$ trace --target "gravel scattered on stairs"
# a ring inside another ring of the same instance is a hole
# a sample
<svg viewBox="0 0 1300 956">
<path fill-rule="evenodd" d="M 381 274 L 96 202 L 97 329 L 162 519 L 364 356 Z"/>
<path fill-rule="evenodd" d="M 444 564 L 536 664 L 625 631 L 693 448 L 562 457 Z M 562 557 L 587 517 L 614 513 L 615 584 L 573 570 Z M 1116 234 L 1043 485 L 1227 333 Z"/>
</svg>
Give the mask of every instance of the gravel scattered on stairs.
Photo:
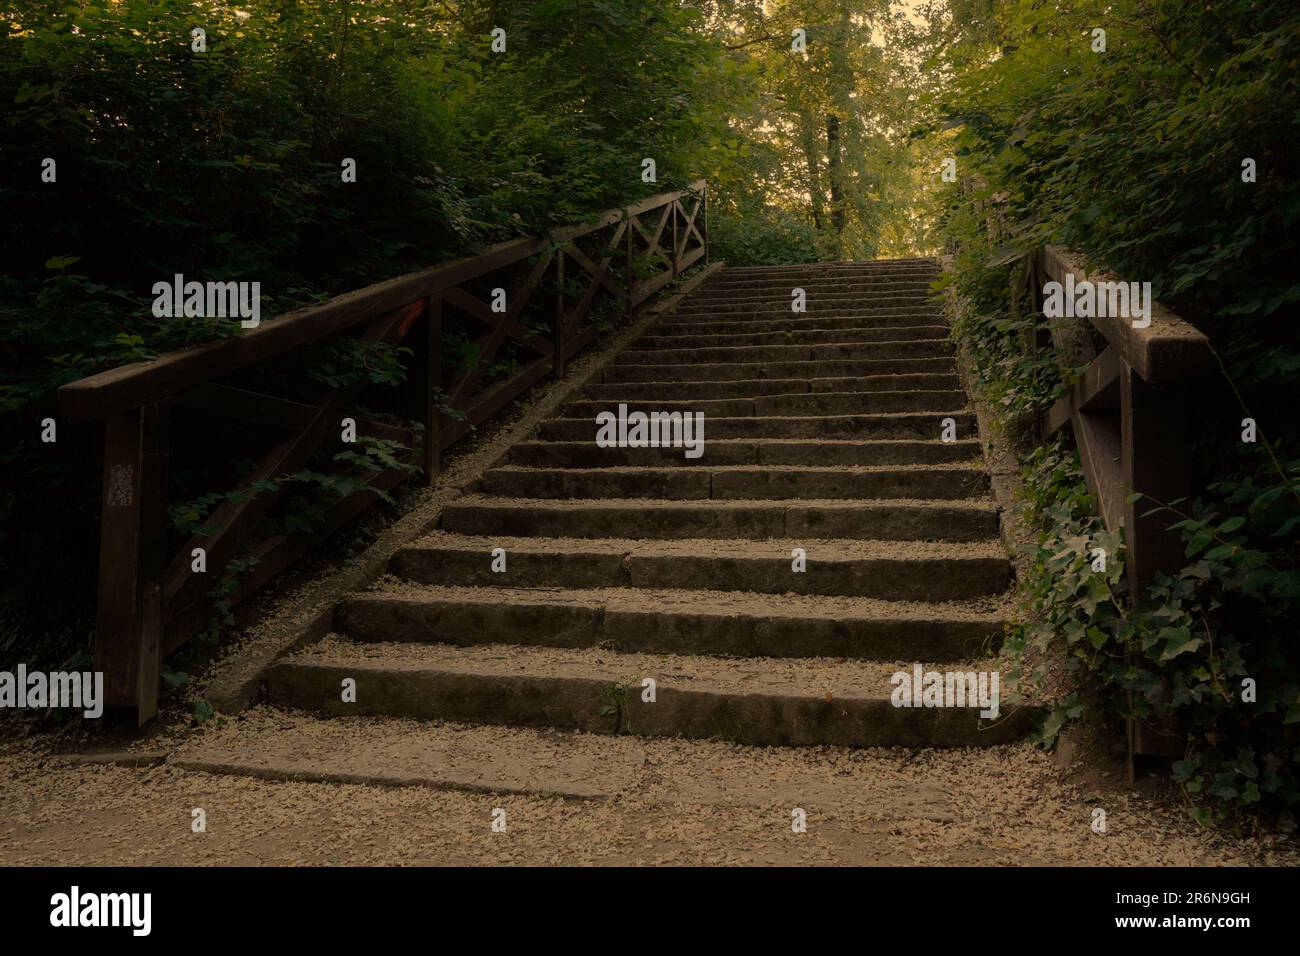
<svg viewBox="0 0 1300 956">
<path fill-rule="evenodd" d="M 986 557 L 1007 558 L 1006 552 L 996 539 L 968 542 L 929 542 L 917 540 L 821 539 L 769 539 L 765 540 L 684 538 L 675 539 L 580 538 L 516 537 L 495 535 L 477 536 L 438 530 L 418 540 L 410 547 L 483 549 L 485 557 L 496 547 L 505 548 L 508 553 L 570 551 L 605 554 L 635 554 L 645 556 L 680 556 L 684 555 L 758 558 L 769 557 L 775 562 L 790 562 L 793 548 L 804 548 L 808 561 L 886 558 L 901 560 Z"/>
<path fill-rule="evenodd" d="M 461 587 L 420 585 L 389 575 L 378 581 L 369 593 L 379 591 L 387 595 L 417 598 L 434 595 L 458 600 L 499 601 L 505 599 L 524 599 L 584 606 L 598 604 L 617 610 L 651 609 L 696 614 L 768 615 L 816 620 L 839 620 L 845 617 L 889 617 L 895 619 L 928 619 L 940 615 L 946 619 L 979 621 L 1005 614 L 1008 606 L 1005 594 L 947 602 L 910 602 L 830 595 L 769 594 L 757 592 L 612 588 L 550 588 L 506 589 L 499 587 Z"/>
<path fill-rule="evenodd" d="M 591 648 L 574 648 L 508 644 L 455 645 L 406 642 L 358 642 L 333 633 L 321 641 L 308 646 L 285 660 L 326 663 L 343 667 L 356 663 L 396 670 L 444 667 L 481 674 L 525 674 L 531 677 L 587 677 L 629 686 L 651 677 L 659 683 L 680 688 L 739 694 L 768 693 L 814 697 L 888 699 L 892 690 L 891 676 L 902 670 L 910 675 L 916 662 L 815 658 L 727 657 L 642 653 Z M 924 670 L 974 672 L 998 670 L 997 662 L 972 660 L 956 664 L 924 664 Z M 1004 695 L 1003 708 L 1016 703 Z"/>
</svg>

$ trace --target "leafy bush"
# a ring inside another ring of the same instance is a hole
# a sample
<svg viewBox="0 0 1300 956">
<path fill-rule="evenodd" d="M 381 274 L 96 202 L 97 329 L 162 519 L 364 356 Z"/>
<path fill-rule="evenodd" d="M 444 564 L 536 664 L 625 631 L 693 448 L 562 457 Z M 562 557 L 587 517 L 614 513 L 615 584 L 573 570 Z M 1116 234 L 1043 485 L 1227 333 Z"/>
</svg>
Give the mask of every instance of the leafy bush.
<svg viewBox="0 0 1300 956">
<path fill-rule="evenodd" d="M 1300 571 L 1276 569 L 1269 554 L 1250 547 L 1241 516 L 1225 518 L 1201 508 L 1177 522 L 1188 538 L 1189 564 L 1173 575 L 1158 575 L 1134 604 L 1128 598 L 1122 537 L 1104 530 L 1071 450 L 1059 441 L 1040 447 L 1029 459 L 1027 477 L 1035 495 L 1032 516 L 1042 534 L 1026 584 L 1031 609 L 1008 642 L 1014 652 L 1035 649 L 1039 661 L 1054 648 L 1067 653 L 1069 694 L 1057 703 L 1042 732 L 1049 745 L 1065 723 L 1091 705 L 1116 718 L 1130 716 L 1156 726 L 1167 717 L 1188 737 L 1187 755 L 1174 765 L 1175 778 L 1191 794 L 1213 799 L 1195 810 L 1198 819 L 1227 818 L 1247 808 L 1285 813 L 1287 822 L 1300 799 L 1300 654 L 1294 642 L 1293 618 L 1300 595 Z M 1099 570 L 1092 555 L 1095 548 L 1105 549 L 1106 558 Z M 1032 681 L 1046 677 L 1040 662 L 1038 672 L 1022 676 Z"/>
<path fill-rule="evenodd" d="M 1013 636 L 1012 648 L 1063 649 L 1072 670 L 1072 689 L 1045 728 L 1048 739 L 1087 708 L 1114 716 L 1170 717 L 1188 745 L 1173 771 L 1206 819 L 1260 810 L 1289 814 L 1300 801 L 1300 696 L 1295 621 L 1300 613 L 1300 419 L 1295 416 L 1300 343 L 1293 321 L 1300 290 L 1294 267 L 1300 187 L 1282 172 L 1288 143 L 1300 138 L 1295 64 L 1300 54 L 1300 12 L 1291 4 L 1238 1 L 1195 6 L 1131 1 L 1058 5 L 1050 19 L 1030 0 L 1015 0 L 990 9 L 975 4 L 951 24 L 949 113 L 962 124 L 955 144 L 966 185 L 942 195 L 947 236 L 959 250 L 954 271 L 973 312 L 957 330 L 980 361 L 982 382 L 1015 418 L 1043 411 L 1063 384 L 1052 363 L 1027 355 L 1019 337 L 1042 320 L 1007 318 L 1014 255 L 1049 241 L 1078 247 L 1126 279 L 1152 282 L 1155 295 L 1207 333 L 1222 363 L 1197 390 L 1193 454 L 1194 501 L 1137 503 L 1162 515 L 1185 539 L 1187 564 L 1134 597 L 1125 592 L 1122 542 L 1102 532 L 1071 451 L 1055 443 L 1036 453 L 1025 473 L 1041 538 L 1027 586 L 1034 603 L 1030 621 Z M 1005 224 L 1011 248 L 993 248 L 987 222 L 990 209 Z M 1110 544 L 1106 571 L 1092 571 L 1087 547 Z M 1259 422 L 1259 442 L 1240 440 L 1246 416 Z M 1107 52 L 1090 49 L 1095 26 L 1107 29 Z M 1258 181 L 1243 182 L 1243 159 L 1256 162 Z M 1255 681 L 1257 700 L 1242 700 L 1246 678 Z"/>
<path fill-rule="evenodd" d="M 819 261 L 815 228 L 806 219 L 782 210 L 768 209 L 745 209 L 739 212 L 714 216 L 710 223 L 710 255 L 735 266 L 788 264 Z"/>
<path fill-rule="evenodd" d="M 572 222 L 693 178 L 704 112 L 696 108 L 718 52 L 690 28 L 699 14 L 669 0 L 615 0 L 594 5 L 555 0 L 443 4 L 418 1 L 254 0 L 234 6 L 215 0 L 14 0 L 0 12 L 0 152 L 7 169 L 0 179 L 0 254 L 5 262 L 0 294 L 0 659 L 57 662 L 85 645 L 93 625 L 100 476 L 97 426 L 60 422 L 57 445 L 41 443 L 39 422 L 58 417 L 54 391 L 67 381 L 189 344 L 240 333 L 236 322 L 152 317 L 148 289 L 178 272 L 192 279 L 261 282 L 263 318 L 561 222 Z M 345 343 L 297 353 L 276 383 L 287 389 L 401 381 L 405 354 Z M 172 503 L 180 514 L 217 499 L 238 471 L 238 449 L 228 448 L 230 460 L 209 470 L 173 473 Z M 339 492 L 353 486 L 363 462 L 323 460 L 283 479 Z M 491 54 L 489 32 L 497 21 L 509 25 L 508 56 Z M 658 183 L 642 183 L 640 163 L 647 151 L 657 159 Z M 513 357 L 502 354 L 486 375 L 489 382 L 509 371 Z M 474 358 L 449 328 L 448 357 Z M 356 182 L 342 183 L 342 160 L 356 160 Z M 194 27 L 206 31 L 206 53 L 191 49 Z M 40 181 L 46 157 L 56 161 L 56 182 Z"/>
</svg>

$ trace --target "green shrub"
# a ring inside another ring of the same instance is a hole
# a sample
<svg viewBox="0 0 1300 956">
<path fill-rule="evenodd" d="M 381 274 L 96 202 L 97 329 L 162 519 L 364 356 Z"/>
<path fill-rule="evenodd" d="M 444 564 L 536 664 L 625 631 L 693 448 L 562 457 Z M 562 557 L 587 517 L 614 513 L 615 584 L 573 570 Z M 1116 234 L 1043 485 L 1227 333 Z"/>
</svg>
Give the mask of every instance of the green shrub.
<svg viewBox="0 0 1300 956">
<path fill-rule="evenodd" d="M 60 422 L 57 446 L 39 442 L 40 421 L 58 415 L 53 393 L 64 382 L 185 345 L 240 333 L 235 322 L 153 318 L 149 307 L 152 284 L 180 272 L 193 279 L 261 282 L 263 318 L 562 222 L 572 222 L 694 178 L 687 160 L 703 137 L 696 107 L 718 52 L 688 29 L 699 13 L 667 0 L 619 0 L 593 5 L 547 0 L 433 5 L 405 0 L 254 0 L 236 5 L 206 0 L 13 0 L 0 14 L 0 209 L 0 341 L 0 659 L 56 662 L 85 647 L 93 626 L 100 477 L 97 426 Z M 401 379 L 402 354 L 343 347 L 295 354 L 275 384 L 286 389 Z M 226 447 L 226 459 L 207 470 L 173 474 L 172 505 L 184 512 L 224 494 L 241 456 Z M 348 488 L 362 462 L 315 461 L 316 487 Z M 495 17 L 509 24 L 509 55 L 493 56 L 488 35 Z M 449 358 L 470 359 L 463 329 L 447 329 Z M 487 371 L 488 382 L 507 374 L 517 358 L 502 353 Z M 658 183 L 640 181 L 648 143 L 658 163 Z M 40 182 L 44 158 L 56 160 L 57 182 Z M 207 52 L 191 49 L 191 29 L 205 29 Z M 341 180 L 343 159 L 356 160 L 356 183 Z"/>
<path fill-rule="evenodd" d="M 1300 618 L 1300 418 L 1295 415 L 1300 344 L 1293 320 L 1300 287 L 1294 267 L 1300 186 L 1283 172 L 1290 143 L 1300 138 L 1295 64 L 1300 53 L 1300 11 L 1290 4 L 1232 0 L 1195 7 L 1134 1 L 1069 3 L 1047 18 L 1031 0 L 1016 0 L 956 19 L 945 56 L 953 76 L 948 111 L 962 125 L 955 144 L 966 185 L 943 193 L 943 222 L 949 243 L 958 248 L 954 276 L 971 312 L 955 330 L 976 356 L 983 385 L 1014 419 L 1040 415 L 1064 384 L 1052 361 L 1025 354 L 1019 337 L 1042 319 L 1009 320 L 1009 288 L 1018 255 L 1048 241 L 1072 245 L 1128 280 L 1151 281 L 1155 295 L 1208 334 L 1223 366 L 1208 372 L 1187 412 L 1193 418 L 1193 501 L 1136 503 L 1163 516 L 1186 543 L 1186 566 L 1153 582 L 1135 602 L 1125 589 L 1122 542 L 1102 530 L 1069 447 L 1055 442 L 1031 456 L 1025 475 L 1040 538 L 1027 588 L 1033 604 L 1028 622 L 1013 634 L 1012 649 L 1061 650 L 1071 666 L 1070 689 L 1044 730 L 1047 740 L 1085 710 L 1142 719 L 1170 718 L 1186 739 L 1186 756 L 1175 764 L 1175 777 L 1198 802 L 1197 816 L 1225 818 L 1257 810 L 1290 814 L 1300 800 L 1300 662 L 1295 621 Z M 992 248 L 985 216 L 992 207 L 1009 230 L 1005 248 Z M 1087 548 L 1109 545 L 1106 571 L 1092 571 Z M 1256 418 L 1261 441 L 1242 442 L 1241 421 Z M 1107 29 L 1107 52 L 1092 52 L 1092 30 Z M 1257 182 L 1241 178 L 1246 157 L 1257 163 Z M 1257 700 L 1242 701 L 1243 679 L 1254 680 Z"/>
<path fill-rule="evenodd" d="M 731 266 L 774 265 L 819 261 L 816 231 L 807 219 L 784 210 L 761 208 L 721 215 L 714 215 L 710 222 L 710 253 L 712 258 L 722 260 Z"/>
</svg>

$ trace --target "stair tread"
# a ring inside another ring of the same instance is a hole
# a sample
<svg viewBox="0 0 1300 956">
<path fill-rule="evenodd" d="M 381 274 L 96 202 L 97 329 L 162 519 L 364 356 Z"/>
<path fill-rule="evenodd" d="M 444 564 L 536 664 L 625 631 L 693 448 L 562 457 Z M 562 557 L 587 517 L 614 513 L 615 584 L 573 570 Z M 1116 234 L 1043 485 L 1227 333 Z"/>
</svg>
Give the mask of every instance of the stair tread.
<svg viewBox="0 0 1300 956">
<path fill-rule="evenodd" d="M 278 667 L 342 669 L 360 673 L 438 671 L 507 678 L 520 676 L 606 682 L 637 688 L 645 677 L 655 678 L 659 695 L 673 690 L 702 691 L 726 694 L 888 702 L 893 689 L 892 675 L 900 671 L 912 674 L 916 661 L 871 661 L 819 658 L 736 658 L 712 656 L 613 652 L 603 648 L 576 648 L 495 644 L 461 645 L 403 642 L 357 643 L 339 635 L 333 634 L 281 661 Z M 999 671 L 996 660 L 922 665 L 924 670 Z"/>
<path fill-rule="evenodd" d="M 882 389 L 868 387 L 900 383 L 904 379 L 923 378 L 933 380 L 940 379 L 956 382 L 955 372 L 935 373 L 889 373 L 859 377 L 832 376 L 795 379 L 775 378 L 716 378 L 703 382 L 682 383 L 663 380 L 647 380 L 635 382 L 591 383 L 584 387 L 584 391 L 598 390 L 604 392 L 625 388 L 638 390 L 656 387 L 680 387 L 684 384 L 699 388 L 739 386 L 754 388 L 783 389 L 779 391 L 748 392 L 738 395 L 729 395 L 725 397 L 768 397 L 785 394 L 812 394 L 827 391 L 856 394 L 862 392 L 869 394 L 879 391 L 908 391 L 913 389 Z M 861 389 L 848 389 L 843 386 L 854 383 L 869 386 Z M 942 389 L 950 392 L 956 388 Z"/>
<path fill-rule="evenodd" d="M 907 363 L 954 364 L 950 355 L 929 356 L 869 359 L 865 358 L 826 358 L 744 362 L 721 359 L 714 361 L 646 363 L 629 363 L 623 366 L 614 364 L 606 368 L 650 368 L 655 367 L 679 369 L 729 367 L 770 369 L 774 366 L 781 367 L 795 366 L 814 372 L 818 366 L 840 365 L 870 368 L 888 363 L 896 364 Z"/>
<path fill-rule="evenodd" d="M 733 396 L 718 398 L 681 398 L 675 399 L 626 397 L 620 398 L 617 393 L 599 398 L 578 398 L 566 400 L 560 409 L 570 417 L 591 416 L 606 411 L 611 411 L 619 404 L 627 404 L 630 410 L 659 411 L 701 411 L 710 417 L 747 415 L 770 411 L 774 405 L 780 410 L 799 410 L 797 406 L 851 406 L 847 408 L 813 409 L 818 411 L 851 414 L 870 412 L 873 402 L 876 406 L 947 403 L 939 407 L 960 407 L 968 402 L 965 393 L 957 388 L 947 389 L 886 389 L 852 392 L 799 392 L 781 395 Z M 779 409 L 780 405 L 797 407 L 792 409 Z M 903 409 L 915 411 L 927 409 Z"/>
<path fill-rule="evenodd" d="M 732 351 L 750 351 L 764 349 L 794 349 L 807 350 L 810 354 L 816 350 L 845 346 L 883 348 L 887 346 L 925 344 L 948 345 L 947 338 L 941 334 L 936 336 L 899 339 L 876 340 L 868 342 L 857 342 L 850 340 L 810 343 L 791 343 L 720 346 L 662 347 L 646 349 L 637 347 L 635 343 L 621 354 L 649 352 L 666 352 L 685 353 L 687 357 L 698 352 L 724 349 Z"/>
<path fill-rule="evenodd" d="M 375 583 L 370 590 L 357 593 L 361 599 L 390 599 L 418 602 L 438 601 L 506 605 L 546 605 L 736 618 L 762 617 L 839 622 L 855 620 L 937 621 L 965 621 L 999 623 L 1006 620 L 1011 610 L 1006 593 L 952 601 L 903 601 L 840 595 L 779 594 L 678 588 L 578 588 L 416 584 L 388 574 Z"/>
<path fill-rule="evenodd" d="M 778 446 L 795 445 L 843 447 L 892 447 L 922 445 L 936 446 L 959 445 L 980 445 L 977 438 L 959 438 L 950 443 L 937 439 L 845 438 L 802 438 L 798 437 L 782 438 L 756 436 L 751 438 L 709 439 L 708 445 Z M 533 445 L 591 447 L 592 441 L 547 440 L 532 438 L 517 443 L 514 447 Z"/>
<path fill-rule="evenodd" d="M 797 420 L 801 421 L 814 420 L 847 423 L 851 421 L 864 419 L 872 421 L 892 422 L 901 419 L 921 421 L 933 419 L 947 415 L 970 415 L 969 408 L 960 407 L 948 409 L 918 411 L 848 413 L 827 415 L 790 415 L 714 416 L 706 418 L 706 425 L 736 421 L 748 423 L 753 422 Z M 594 424 L 594 418 L 570 416 L 559 414 L 545 420 L 545 422 Z M 616 407 L 608 410 L 616 412 Z M 653 402 L 655 400 L 637 400 Z"/>
<path fill-rule="evenodd" d="M 949 334 L 948 326 L 936 324 L 920 324 L 911 326 L 827 328 L 807 327 L 747 333 L 745 337 L 773 340 L 774 344 L 783 344 L 794 340 L 794 344 L 802 344 L 796 337 L 808 335 L 831 335 L 844 337 L 831 339 L 827 344 L 847 343 L 852 344 L 874 344 L 889 341 L 917 341 L 946 340 Z M 705 347 L 716 345 L 726 345 L 734 340 L 734 335 L 689 332 L 666 333 L 656 328 L 651 328 L 647 333 L 637 340 L 635 345 L 649 347 L 650 341 L 667 346 L 681 339 L 707 338 L 720 340 Z M 901 336 L 895 339 L 884 339 L 873 337 L 885 332 Z M 909 336 L 902 333 L 920 333 Z M 873 336 L 868 339 L 860 336 Z"/>
<path fill-rule="evenodd" d="M 982 474 L 986 470 L 979 460 L 949 463 L 893 465 L 711 465 L 702 458 L 691 461 L 692 466 L 698 471 L 734 474 L 757 473 L 828 474 L 850 474 L 875 475 L 958 472 L 968 474 Z M 578 468 L 506 464 L 493 467 L 490 471 L 528 474 L 549 473 L 588 475 L 596 473 L 631 474 L 659 474 L 677 471 L 681 469 L 658 467 L 653 465 L 637 466 L 611 466 L 596 468 Z"/>
<path fill-rule="evenodd" d="M 437 530 L 401 550 L 450 549 L 479 552 L 486 556 L 495 548 L 504 548 L 508 553 L 556 554 L 567 553 L 679 557 L 684 556 L 714 556 L 789 563 L 793 548 L 804 548 L 809 563 L 857 560 L 1006 560 L 1006 552 L 996 540 L 965 542 L 943 542 L 831 539 L 729 539 L 725 541 L 703 538 L 659 539 L 611 538 L 539 538 L 493 535 L 473 535 Z"/>
<path fill-rule="evenodd" d="M 915 437 L 906 439 L 864 439 L 748 437 L 709 439 L 707 457 L 710 462 L 750 466 L 771 465 L 873 464 L 956 463 L 972 460 L 980 455 L 981 447 L 977 438 L 963 438 L 950 442 Z M 509 461 L 548 467 L 605 467 L 612 463 L 622 466 L 654 466 L 694 467 L 699 460 L 685 459 L 676 448 L 649 449 L 599 448 L 589 439 L 575 440 L 539 439 L 520 442 L 512 447 Z"/>
<path fill-rule="evenodd" d="M 626 499 L 586 498 L 564 499 L 513 497 L 465 494 L 446 504 L 443 510 L 470 507 L 526 508 L 558 511 L 595 508 L 613 510 L 756 510 L 775 511 L 821 509 L 852 510 L 876 510 L 901 507 L 940 510 L 958 509 L 963 511 L 997 513 L 1000 509 L 994 500 L 987 496 L 950 500 L 904 498 L 858 499 L 764 499 L 742 500 L 686 499 Z"/>
<path fill-rule="evenodd" d="M 947 465 L 935 464 L 918 466 L 703 464 L 704 458 L 685 464 L 634 463 L 620 458 L 611 466 L 568 467 L 508 465 L 488 469 L 467 491 L 488 497 L 523 495 L 534 498 L 619 498 L 688 500 L 877 500 L 904 497 L 951 501 L 982 495 L 990 484 L 986 471 L 972 459 Z"/>
</svg>

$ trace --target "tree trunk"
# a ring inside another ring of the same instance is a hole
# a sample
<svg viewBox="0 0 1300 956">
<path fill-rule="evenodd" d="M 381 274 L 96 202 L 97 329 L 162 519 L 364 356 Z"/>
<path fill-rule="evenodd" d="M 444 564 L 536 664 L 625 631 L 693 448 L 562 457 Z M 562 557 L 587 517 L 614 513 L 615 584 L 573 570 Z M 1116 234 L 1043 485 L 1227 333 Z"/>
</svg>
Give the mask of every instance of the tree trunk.
<svg viewBox="0 0 1300 956">
<path fill-rule="evenodd" d="M 826 133 L 828 160 L 828 176 L 831 200 L 830 218 L 834 234 L 835 246 L 837 256 L 842 254 L 843 246 L 843 237 L 846 221 L 844 192 L 842 178 L 842 163 L 839 118 L 831 113 L 826 120 Z"/>
<path fill-rule="evenodd" d="M 822 190 L 821 177 L 814 121 L 808 110 L 800 110 L 799 115 L 801 137 L 800 142 L 807 167 L 807 181 L 814 227 L 819 235 L 823 233 L 825 220 L 824 209 L 825 200 Z"/>
</svg>

